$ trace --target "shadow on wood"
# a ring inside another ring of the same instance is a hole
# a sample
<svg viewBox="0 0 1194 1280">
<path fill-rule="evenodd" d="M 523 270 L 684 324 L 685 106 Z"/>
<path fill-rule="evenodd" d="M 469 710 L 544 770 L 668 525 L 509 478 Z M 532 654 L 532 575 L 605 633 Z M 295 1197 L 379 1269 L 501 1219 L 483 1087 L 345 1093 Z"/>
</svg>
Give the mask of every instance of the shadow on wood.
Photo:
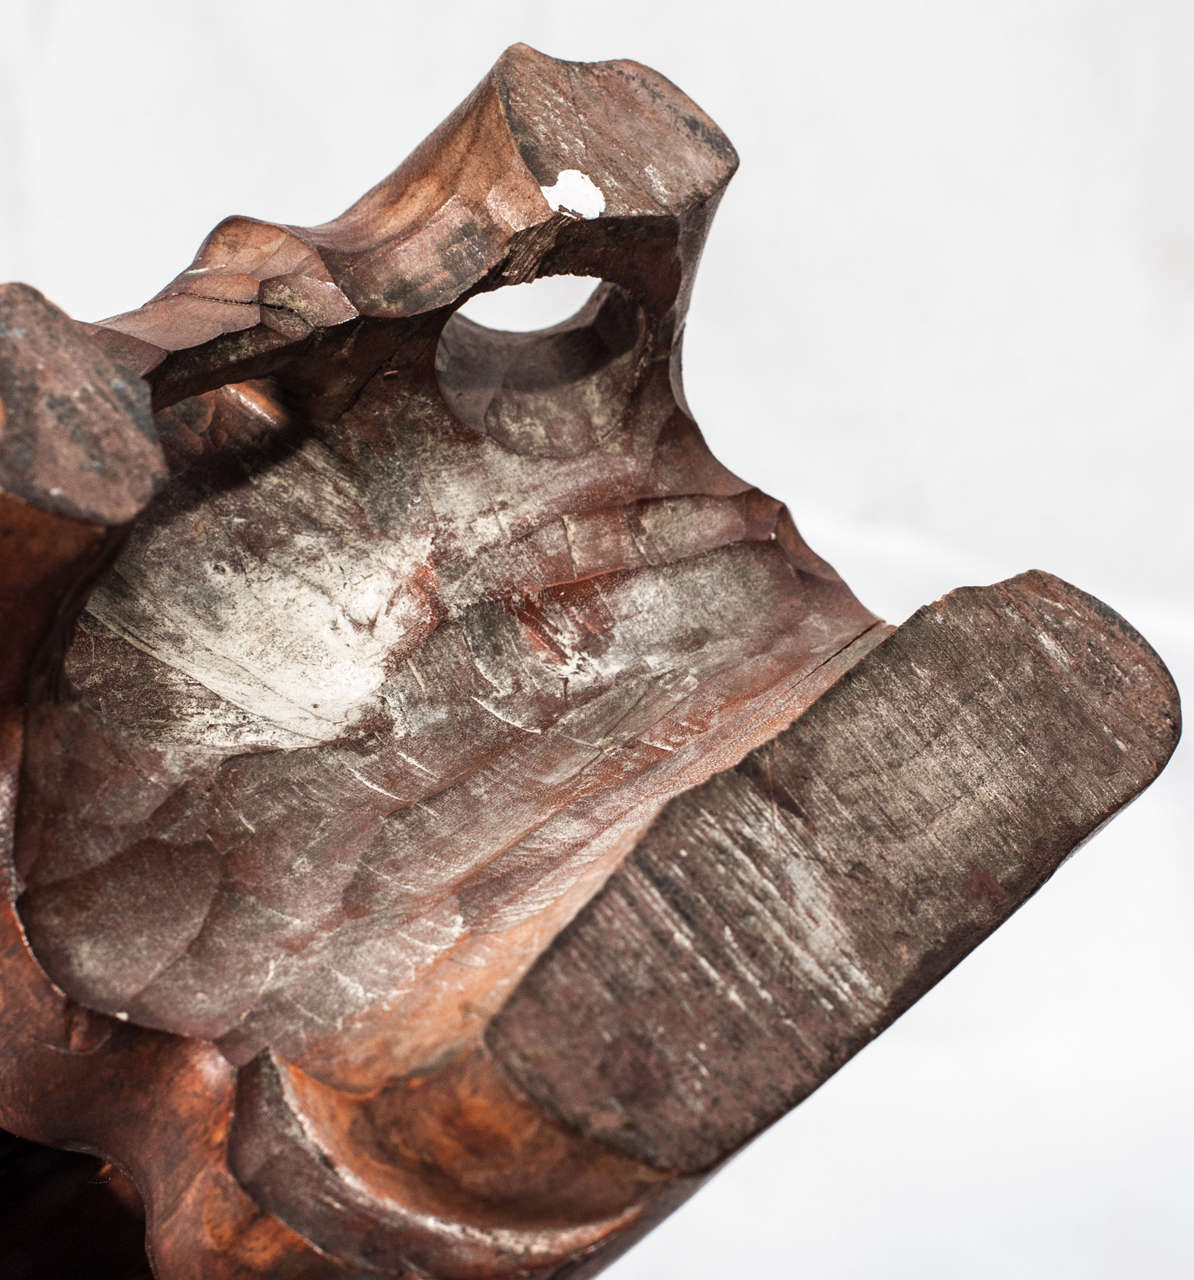
<svg viewBox="0 0 1194 1280">
<path fill-rule="evenodd" d="M 26 285 L 0 289 L 0 603 L 10 639 L 0 662 L 0 812 L 6 839 L 0 912 L 0 1123 L 33 1142 L 98 1152 L 127 1173 L 144 1204 L 149 1259 L 160 1278 L 575 1277 L 595 1274 L 752 1136 L 801 1100 L 955 964 L 1162 768 L 1178 737 L 1178 696 L 1160 660 L 1122 618 L 1044 573 L 952 593 L 893 631 L 803 541 L 784 507 L 723 468 L 706 448 L 682 394 L 683 322 L 704 237 L 737 158 L 718 127 L 668 81 L 635 63 L 564 64 L 517 45 L 413 156 L 337 220 L 309 229 L 230 217 L 205 241 L 192 265 L 139 311 L 91 326 L 73 322 Z M 535 334 L 494 333 L 457 314 L 468 297 L 545 275 L 586 275 L 600 284 L 575 317 Z M 46 1197 L 81 1175 L 76 1157 L 44 1172 Z M 141 1230 L 109 1205 L 113 1240 Z"/>
</svg>

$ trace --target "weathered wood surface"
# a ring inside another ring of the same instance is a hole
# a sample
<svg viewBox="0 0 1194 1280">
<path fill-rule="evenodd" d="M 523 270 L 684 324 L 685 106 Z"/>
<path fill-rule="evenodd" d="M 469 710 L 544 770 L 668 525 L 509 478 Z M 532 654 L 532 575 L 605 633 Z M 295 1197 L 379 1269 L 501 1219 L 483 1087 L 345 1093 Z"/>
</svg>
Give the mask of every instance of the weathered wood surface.
<svg viewBox="0 0 1194 1280">
<path fill-rule="evenodd" d="M 954 965 L 1049 876 L 1061 860 L 1146 784 L 1176 744 L 1178 726 L 1162 666 L 1146 643 L 1098 602 L 1054 578 L 1034 572 L 990 588 L 960 590 L 921 610 L 833 686 L 799 722 L 724 772 L 671 802 L 610 881 L 543 958 L 491 1026 L 487 1041 L 525 1093 L 568 1122 L 655 1166 L 702 1171 L 795 1105 Z"/>
<path fill-rule="evenodd" d="M 517 45 L 409 161 L 337 220 L 309 230 L 234 217 L 212 232 L 193 265 L 137 313 L 79 326 L 23 285 L 0 289 L 0 600 L 11 640 L 0 662 L 0 823 L 6 843 L 0 904 L 0 1126 L 40 1143 L 95 1151 L 127 1172 L 145 1205 L 149 1254 L 160 1278 L 591 1276 L 759 1129 L 815 1088 L 1014 909 L 1080 840 L 1155 777 L 1177 738 L 1177 696 L 1160 661 L 1121 618 L 1043 574 L 950 596 L 891 633 L 803 542 L 783 507 L 721 468 L 704 445 L 682 397 L 679 342 L 701 244 L 736 157 L 716 125 L 665 79 L 633 63 L 563 64 Z M 576 318 L 538 335 L 493 334 L 454 313 L 470 294 L 557 272 L 604 281 Z"/>
</svg>

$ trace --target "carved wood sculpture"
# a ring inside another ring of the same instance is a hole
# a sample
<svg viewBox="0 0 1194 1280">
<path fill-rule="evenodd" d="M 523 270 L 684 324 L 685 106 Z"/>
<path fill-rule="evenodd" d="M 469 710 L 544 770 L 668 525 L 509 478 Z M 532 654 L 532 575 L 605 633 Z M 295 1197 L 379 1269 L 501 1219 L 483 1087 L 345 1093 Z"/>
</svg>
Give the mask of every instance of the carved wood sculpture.
<svg viewBox="0 0 1194 1280">
<path fill-rule="evenodd" d="M 212 232 L 192 266 L 140 310 L 91 327 L 73 322 L 25 285 L 0 290 L 0 480 L 4 891 L 0 896 L 0 1115 L 13 1167 L 53 1171 L 29 1141 L 102 1156 L 116 1239 L 143 1202 L 150 1263 L 162 1279 L 592 1276 L 762 1128 L 796 1104 L 937 980 L 1044 881 L 1067 854 L 1155 776 L 1176 743 L 1178 698 L 1160 659 L 1124 621 L 1084 593 L 1040 573 L 949 595 L 895 630 L 881 624 L 802 541 L 783 506 L 729 474 L 706 450 L 680 390 L 680 338 L 703 237 L 737 158 L 714 123 L 660 75 L 630 62 L 569 65 L 517 45 L 405 164 L 334 222 L 307 230 L 232 217 Z M 473 293 L 563 272 L 604 282 L 576 318 L 538 334 L 492 333 L 455 313 Z M 25 1208 L 5 1220 L 11 1269 Z"/>
</svg>

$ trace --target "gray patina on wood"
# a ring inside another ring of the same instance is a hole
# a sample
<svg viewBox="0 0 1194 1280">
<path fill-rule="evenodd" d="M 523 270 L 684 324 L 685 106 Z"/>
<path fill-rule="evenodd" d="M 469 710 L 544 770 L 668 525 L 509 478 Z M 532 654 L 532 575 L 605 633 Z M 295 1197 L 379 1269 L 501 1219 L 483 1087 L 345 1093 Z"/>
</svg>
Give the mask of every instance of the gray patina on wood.
<svg viewBox="0 0 1194 1280">
<path fill-rule="evenodd" d="M 1096 600 L 1051 576 L 1032 572 L 990 588 L 960 590 L 921 610 L 846 674 L 798 723 L 719 776 L 671 801 L 617 873 L 531 972 L 488 1031 L 490 1048 L 528 1094 L 568 1122 L 651 1164 L 691 1172 L 707 1168 L 805 1097 L 942 976 L 1049 877 L 1063 859 L 1158 773 L 1178 740 L 1177 698 L 1161 661 L 1142 638 Z"/>
<path fill-rule="evenodd" d="M 1155 654 L 1118 616 L 1043 574 L 949 596 L 892 633 L 804 542 L 785 508 L 716 462 L 682 392 L 680 342 L 704 237 L 737 158 L 713 120 L 660 75 L 632 62 L 564 63 L 516 45 L 409 160 L 336 220 L 311 229 L 232 217 L 214 230 L 189 268 L 139 310 L 92 327 L 75 323 L 26 286 L 0 288 L 0 953 L 0 1126 L 32 1142 L 99 1153 L 125 1171 L 110 1219 L 118 1274 L 130 1214 L 144 1207 L 149 1255 L 159 1280 L 486 1280 L 592 1276 L 754 1133 L 822 1082 L 1014 909 L 1086 835 L 1156 776 L 1177 737 L 1177 693 Z M 457 314 L 472 294 L 555 273 L 600 281 L 576 317 L 535 335 L 493 333 Z M 0 1268 L 21 1243 L 0 1216 Z M 10 1156 L 36 1168 L 38 1149 L 16 1143 Z"/>
</svg>

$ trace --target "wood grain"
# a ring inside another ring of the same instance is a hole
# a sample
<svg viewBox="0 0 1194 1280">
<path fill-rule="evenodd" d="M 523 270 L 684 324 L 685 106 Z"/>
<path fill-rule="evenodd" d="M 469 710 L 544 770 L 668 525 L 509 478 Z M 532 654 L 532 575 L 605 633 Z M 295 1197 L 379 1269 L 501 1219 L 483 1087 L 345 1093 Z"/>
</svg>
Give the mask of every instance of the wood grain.
<svg viewBox="0 0 1194 1280">
<path fill-rule="evenodd" d="M 601 892 L 549 949 L 492 1024 L 486 1039 L 524 1091 L 559 1118 L 652 1165 L 696 1173 L 718 1161 L 798 1103 L 941 977 L 1048 878 L 1065 857 L 1159 773 L 1178 740 L 1177 694 L 1163 665 L 1141 637 L 1094 599 L 1047 575 L 1033 573 L 988 588 L 960 590 L 923 609 L 841 678 L 797 724 L 716 777 L 671 802 Z"/>
<path fill-rule="evenodd" d="M 683 396 L 681 339 L 701 248 L 737 155 L 717 126 L 668 80 L 634 62 L 566 63 L 515 45 L 414 155 L 336 220 L 309 229 L 234 216 L 215 228 L 189 267 L 140 310 L 91 326 L 72 321 L 26 285 L 0 288 L 0 966 L 0 1125 L 15 1136 L 109 1161 L 145 1222 L 146 1263 L 161 1280 L 576 1280 L 593 1275 L 693 1191 L 719 1163 L 833 1072 L 1023 901 L 1082 839 L 1156 776 L 1177 737 L 1177 694 L 1156 655 L 1116 614 L 1044 574 L 953 594 L 892 632 L 804 542 L 786 509 L 713 459 Z M 596 292 L 573 318 L 536 334 L 498 334 L 457 314 L 469 296 L 554 273 L 591 276 Z M 0 1220 L 0 1257 L 33 1218 Z"/>
</svg>

